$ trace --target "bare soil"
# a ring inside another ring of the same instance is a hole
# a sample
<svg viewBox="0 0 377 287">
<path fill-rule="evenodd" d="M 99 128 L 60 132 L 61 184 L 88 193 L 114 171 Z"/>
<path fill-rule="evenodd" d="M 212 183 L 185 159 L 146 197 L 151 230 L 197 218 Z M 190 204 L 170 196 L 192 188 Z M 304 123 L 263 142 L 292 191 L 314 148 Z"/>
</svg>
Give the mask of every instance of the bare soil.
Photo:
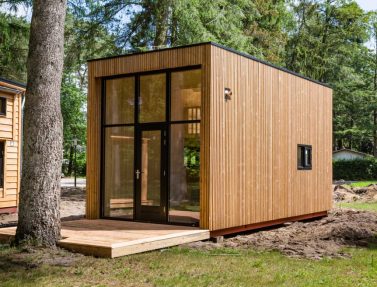
<svg viewBox="0 0 377 287">
<path fill-rule="evenodd" d="M 61 217 L 63 221 L 79 219 L 85 217 L 85 194 L 86 190 L 85 187 L 61 187 Z M 0 214 L 0 227 L 8 226 L 12 226 L 17 224 L 18 214 L 14 213 L 12 214 Z"/>
<path fill-rule="evenodd" d="M 335 185 L 334 188 L 333 196 L 334 202 L 377 202 L 377 186 L 376 184 L 372 184 L 366 187 L 352 187 L 348 185 Z"/>
<path fill-rule="evenodd" d="M 219 243 L 209 242 L 199 242 L 188 244 L 190 248 L 209 250 L 222 247 L 243 248 L 253 247 L 262 250 L 277 250 L 286 255 L 292 257 L 319 259 L 326 257 L 349 257 L 346 247 L 364 247 L 369 248 L 377 243 L 377 213 L 369 211 L 361 211 L 349 209 L 344 209 L 334 208 L 327 217 L 317 220 L 302 222 L 290 222 L 280 226 L 261 231 L 257 231 L 249 233 L 225 238 L 223 242 Z M 377 185 L 371 185 L 367 187 L 357 188 L 353 188 L 348 185 L 334 185 L 333 195 L 334 203 L 343 202 L 362 202 L 377 203 Z"/>
<path fill-rule="evenodd" d="M 277 250 L 286 255 L 293 257 L 298 257 L 316 259 L 320 259 L 324 257 L 348 257 L 345 247 L 358 246 L 368 247 L 372 243 L 377 243 L 376 237 L 377 231 L 377 213 L 372 212 L 340 209 L 335 209 L 330 212 L 328 217 L 318 220 L 303 222 L 286 223 L 280 227 L 262 231 L 258 231 L 246 234 L 225 238 L 222 243 L 214 243 L 210 241 L 193 243 L 186 245 L 192 248 L 197 248 L 207 250 L 223 247 L 240 248 L 247 248 L 252 247 L 264 250 Z"/>
</svg>

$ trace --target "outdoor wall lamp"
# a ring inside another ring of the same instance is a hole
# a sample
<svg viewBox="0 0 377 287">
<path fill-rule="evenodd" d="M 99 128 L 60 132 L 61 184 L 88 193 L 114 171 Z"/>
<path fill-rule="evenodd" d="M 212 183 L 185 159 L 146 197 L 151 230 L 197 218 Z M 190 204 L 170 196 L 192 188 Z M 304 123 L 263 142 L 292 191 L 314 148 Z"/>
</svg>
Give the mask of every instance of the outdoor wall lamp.
<svg viewBox="0 0 377 287">
<path fill-rule="evenodd" d="M 225 101 L 231 100 L 232 92 L 230 88 L 225 87 L 224 90 L 224 97 Z"/>
</svg>

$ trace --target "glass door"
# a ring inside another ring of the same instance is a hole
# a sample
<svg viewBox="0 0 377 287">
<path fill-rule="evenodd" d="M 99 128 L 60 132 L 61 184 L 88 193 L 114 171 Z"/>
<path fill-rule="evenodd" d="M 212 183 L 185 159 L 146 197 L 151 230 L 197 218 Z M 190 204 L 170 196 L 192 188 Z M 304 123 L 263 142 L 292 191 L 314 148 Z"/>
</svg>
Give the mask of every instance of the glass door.
<svg viewBox="0 0 377 287">
<path fill-rule="evenodd" d="M 166 157 L 166 149 L 167 145 L 166 128 L 159 124 L 147 124 L 139 127 L 137 139 L 137 163 L 135 171 L 136 185 L 136 204 L 135 208 L 136 212 L 136 220 L 160 222 L 165 222 L 167 218 L 166 209 L 167 182 Z"/>
</svg>

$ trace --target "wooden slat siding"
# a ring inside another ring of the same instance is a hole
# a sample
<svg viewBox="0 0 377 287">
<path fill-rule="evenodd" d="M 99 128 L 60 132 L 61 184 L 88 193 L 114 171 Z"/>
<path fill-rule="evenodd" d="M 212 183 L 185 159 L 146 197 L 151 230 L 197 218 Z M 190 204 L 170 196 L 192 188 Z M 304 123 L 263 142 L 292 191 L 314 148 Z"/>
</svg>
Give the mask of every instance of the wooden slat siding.
<svg viewBox="0 0 377 287">
<path fill-rule="evenodd" d="M 16 207 L 18 203 L 18 199 L 20 180 L 20 144 L 21 137 L 19 135 L 21 129 L 20 125 L 22 115 L 20 111 L 21 103 L 21 94 L 25 89 L 19 89 L 21 93 L 17 94 L 0 92 L 0 97 L 7 97 L 7 111 L 6 116 L 0 116 L 0 140 L 5 142 L 4 174 L 4 189 L 3 196 L 0 200 L 0 208 Z M 2 82 L 1 81 L 0 85 L 8 86 Z M 18 88 L 13 86 L 12 86 L 12 88 Z"/>
<path fill-rule="evenodd" d="M 209 139 L 210 135 L 209 129 L 210 113 L 206 111 L 210 106 L 210 100 L 209 96 L 211 88 L 211 83 L 209 78 L 210 72 L 210 62 L 211 44 L 197 46 L 163 51 L 157 51 L 153 53 L 141 54 L 89 62 L 88 67 L 89 84 L 88 93 L 88 122 L 87 163 L 87 194 L 86 217 L 89 219 L 96 219 L 100 217 L 99 211 L 100 207 L 100 126 L 101 103 L 100 101 L 101 91 L 101 77 L 134 73 L 198 65 L 202 65 L 202 98 L 201 141 L 201 206 L 200 227 L 207 228 L 209 224 L 210 210 L 209 206 L 208 189 L 210 183 L 208 158 L 210 151 Z"/>
<path fill-rule="evenodd" d="M 19 200 L 19 196 L 21 177 L 21 159 L 22 139 L 22 94 L 18 94 L 18 109 L 19 111 L 17 119 L 18 136 L 17 141 L 18 139 L 18 153 L 17 166 L 18 168 L 16 173 L 17 175 L 17 187 L 16 198 L 16 206 L 18 206 Z"/>
<path fill-rule="evenodd" d="M 212 46 L 211 76 L 210 139 L 210 172 L 209 209 L 211 214 L 209 218 L 209 230 L 216 230 L 329 210 L 331 206 L 331 189 L 332 167 L 331 163 L 332 119 L 332 93 L 331 89 L 214 46 Z M 312 144 L 313 152 L 313 170 L 297 170 L 297 144 Z M 224 87 L 230 87 L 233 92 L 232 100 L 224 102 Z"/>
</svg>

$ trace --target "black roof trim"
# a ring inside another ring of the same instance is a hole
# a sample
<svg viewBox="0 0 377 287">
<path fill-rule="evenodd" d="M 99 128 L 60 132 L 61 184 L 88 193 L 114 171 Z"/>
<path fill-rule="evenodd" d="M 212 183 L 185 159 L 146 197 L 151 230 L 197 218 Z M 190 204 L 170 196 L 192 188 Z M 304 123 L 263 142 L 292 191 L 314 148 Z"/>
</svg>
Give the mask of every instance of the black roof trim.
<svg viewBox="0 0 377 287">
<path fill-rule="evenodd" d="M 19 82 L 11 80 L 6 79 L 2 77 L 0 77 L 0 81 L 13 85 L 18 86 L 22 88 L 26 88 L 26 84 Z"/>
<path fill-rule="evenodd" d="M 258 62 L 271 67 L 293 75 L 315 83 L 326 87 L 331 88 L 328 84 L 315 80 L 305 76 L 282 67 L 257 58 L 246 53 L 242 52 L 236 50 L 214 42 L 204 42 L 200 43 L 196 43 L 188 45 L 179 46 L 160 49 L 152 50 L 141 52 L 137 52 L 125 54 L 94 59 L 87 60 L 89 62 L 103 60 L 111 59 L 116 58 L 136 55 L 149 53 L 168 50 L 178 49 L 191 47 L 203 45 L 212 45 L 219 48 L 223 49 L 241 56 Z"/>
</svg>

